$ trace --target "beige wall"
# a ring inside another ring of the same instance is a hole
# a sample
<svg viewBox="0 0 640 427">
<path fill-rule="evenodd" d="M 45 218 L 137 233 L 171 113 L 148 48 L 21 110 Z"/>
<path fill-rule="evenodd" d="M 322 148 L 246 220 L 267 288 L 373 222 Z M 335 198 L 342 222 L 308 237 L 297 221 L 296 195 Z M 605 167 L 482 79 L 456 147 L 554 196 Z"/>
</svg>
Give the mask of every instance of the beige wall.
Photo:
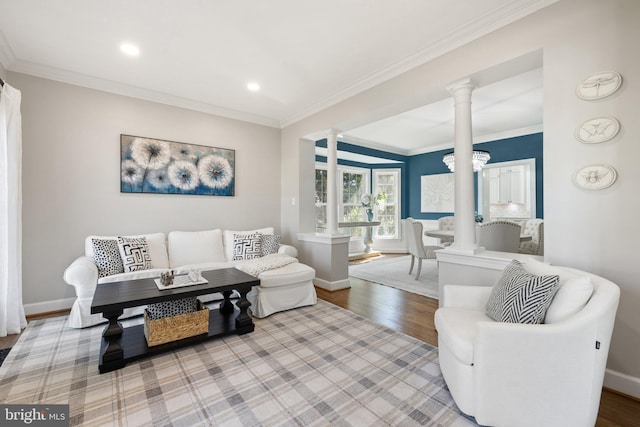
<svg viewBox="0 0 640 427">
<path fill-rule="evenodd" d="M 280 130 L 272 128 L 139 100 L 10 72 L 10 83 L 22 91 L 23 145 L 23 296 L 28 312 L 39 312 L 62 307 L 64 299 L 75 296 L 72 288 L 62 281 L 63 270 L 82 252 L 84 237 L 91 234 L 117 235 L 178 230 L 197 230 L 219 228 L 241 229 L 280 225 Z M 150 194 L 140 195 L 120 193 L 120 133 L 233 149 L 236 150 L 236 197 L 224 197 Z"/>
<path fill-rule="evenodd" d="M 307 218 L 313 203 L 313 183 L 298 180 L 297 171 L 313 167 L 313 158 L 301 158 L 299 165 L 284 163 L 296 161 L 299 151 L 299 140 L 306 135 L 334 127 L 346 131 L 356 126 L 424 104 L 427 100 L 445 97 L 444 86 L 466 75 L 481 81 L 486 75 L 483 71 L 535 51 L 542 51 L 544 71 L 544 101 L 545 257 L 548 262 L 584 269 L 619 283 L 622 293 L 609 360 L 608 385 L 640 397 L 640 283 L 637 264 L 638 218 L 640 198 L 635 188 L 640 180 L 640 170 L 635 161 L 640 155 L 640 129 L 637 116 L 637 101 L 640 97 L 640 50 L 636 47 L 640 36 L 640 3 L 636 0 L 563 0 L 530 16 L 290 126 L 282 131 L 283 168 L 282 173 L 282 193 L 288 197 L 296 196 L 301 199 L 300 209 L 283 205 L 283 233 L 293 237 L 297 231 L 313 231 Z M 624 76 L 624 85 L 617 95 L 605 100 L 590 102 L 579 100 L 575 95 L 575 87 L 586 75 L 605 70 L 616 70 Z M 587 146 L 577 142 L 573 136 L 576 126 L 585 120 L 603 115 L 618 117 L 622 125 L 621 134 L 611 142 Z M 594 163 L 610 163 L 619 173 L 618 182 L 609 189 L 593 192 L 576 189 L 571 182 L 572 173 L 578 167 Z M 498 67 L 505 71 L 510 67 Z"/>
</svg>

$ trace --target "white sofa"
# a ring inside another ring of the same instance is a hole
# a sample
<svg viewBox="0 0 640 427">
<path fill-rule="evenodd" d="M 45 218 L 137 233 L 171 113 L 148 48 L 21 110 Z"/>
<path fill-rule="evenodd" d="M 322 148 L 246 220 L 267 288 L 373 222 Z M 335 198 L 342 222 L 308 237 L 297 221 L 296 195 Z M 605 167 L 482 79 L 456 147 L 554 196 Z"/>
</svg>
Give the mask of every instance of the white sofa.
<svg viewBox="0 0 640 427">
<path fill-rule="evenodd" d="M 275 229 L 269 227 L 260 229 L 247 231 L 222 230 L 218 229 L 192 232 L 172 231 L 167 234 L 159 233 L 131 236 L 126 237 L 145 237 L 151 262 L 152 268 L 139 271 L 121 273 L 100 277 L 94 258 L 92 238 L 117 240 L 117 236 L 88 236 L 85 240 L 85 254 L 75 259 L 65 271 L 63 277 L 65 282 L 75 288 L 77 298 L 72 307 L 69 319 L 69 326 L 76 328 L 91 326 L 105 321 L 101 314 L 90 314 L 90 307 L 97 286 L 105 286 L 116 281 L 157 277 L 169 268 L 179 274 L 194 270 L 204 271 L 239 266 L 250 261 L 233 261 L 234 235 L 256 233 L 272 235 Z M 276 312 L 298 307 L 315 304 L 317 300 L 315 289 L 312 281 L 315 276 L 315 269 L 296 261 L 280 267 L 260 272 L 257 276 L 261 282 L 260 286 L 254 287 L 247 297 L 252 305 L 250 309 L 254 317 L 264 317 Z M 280 244 L 277 253 L 297 258 L 297 250 L 292 246 Z M 141 314 L 145 307 L 135 307 L 124 311 L 122 318 Z M 218 294 L 212 294 L 207 300 L 221 298 Z"/>
<path fill-rule="evenodd" d="M 620 293 L 618 286 L 604 278 L 574 269 L 551 266 L 532 259 L 522 264 L 528 272 L 537 275 L 558 275 L 560 284 L 546 313 L 543 324 L 528 324 L 496 322 L 487 316 L 485 308 L 493 287 L 444 285 L 444 305 L 435 312 L 435 323 L 438 334 L 439 357 L 442 374 L 457 405 L 464 414 L 473 416 L 480 425 L 517 427 L 522 426 L 593 426 L 596 422 L 610 342 Z"/>
</svg>

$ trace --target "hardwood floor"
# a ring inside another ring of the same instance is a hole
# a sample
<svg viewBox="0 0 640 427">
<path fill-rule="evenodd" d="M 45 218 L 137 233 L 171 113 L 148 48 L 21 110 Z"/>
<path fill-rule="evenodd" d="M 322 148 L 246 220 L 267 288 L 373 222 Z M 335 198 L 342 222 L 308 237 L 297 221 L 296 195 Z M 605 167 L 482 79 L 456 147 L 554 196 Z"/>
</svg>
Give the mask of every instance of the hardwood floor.
<svg viewBox="0 0 640 427">
<path fill-rule="evenodd" d="M 435 329 L 433 319 L 435 311 L 438 307 L 437 300 L 355 278 L 350 278 L 352 288 L 331 292 L 316 287 L 318 297 L 322 299 L 354 312 L 373 321 L 426 342 L 437 347 L 437 333 Z M 596 427 L 640 427 L 640 400 L 604 388 L 603 392 Z"/>
<path fill-rule="evenodd" d="M 319 298 L 349 310 L 373 321 L 421 340 L 437 347 L 437 335 L 433 321 L 433 316 L 438 306 L 438 301 L 433 299 L 355 278 L 351 278 L 351 288 L 334 292 L 330 292 L 316 287 Z M 596 427 L 640 427 L 640 400 L 626 396 L 604 388 L 602 396 Z M 7 337 L 0 338 L 0 349 L 12 347 L 20 335 L 11 335 Z M 57 312 L 36 316 L 30 316 L 28 320 L 66 314 L 68 312 Z"/>
</svg>

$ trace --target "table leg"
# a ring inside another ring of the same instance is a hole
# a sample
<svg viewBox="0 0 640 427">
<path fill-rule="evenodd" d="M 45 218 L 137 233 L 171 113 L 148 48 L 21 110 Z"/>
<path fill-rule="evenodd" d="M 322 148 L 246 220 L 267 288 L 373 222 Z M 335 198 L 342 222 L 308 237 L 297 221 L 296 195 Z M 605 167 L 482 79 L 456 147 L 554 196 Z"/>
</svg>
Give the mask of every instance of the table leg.
<svg viewBox="0 0 640 427">
<path fill-rule="evenodd" d="M 365 244 L 364 253 L 371 253 L 372 251 L 373 237 L 373 227 L 365 227 L 364 246 Z"/>
<path fill-rule="evenodd" d="M 239 330 L 241 327 L 244 331 L 239 332 L 240 334 L 250 332 L 254 330 L 254 324 L 251 317 L 248 313 L 248 309 L 251 305 L 251 304 L 246 297 L 252 287 L 244 287 L 237 290 L 240 294 L 240 299 L 236 304 L 240 311 L 240 312 L 236 318 L 236 326 Z"/>
<path fill-rule="evenodd" d="M 230 297 L 232 293 L 232 291 L 224 291 L 223 294 L 224 300 L 220 305 L 220 312 L 223 314 L 230 314 L 234 312 L 234 309 L 233 304 L 230 300 Z"/>
<path fill-rule="evenodd" d="M 118 321 L 118 317 L 124 313 L 121 309 L 113 312 L 107 312 L 103 313 L 103 317 L 107 319 L 109 323 L 105 328 L 103 335 L 104 343 L 106 343 L 106 347 L 99 366 L 100 372 L 106 372 L 124 367 L 124 353 L 120 341 L 123 331 L 122 325 Z"/>
</svg>

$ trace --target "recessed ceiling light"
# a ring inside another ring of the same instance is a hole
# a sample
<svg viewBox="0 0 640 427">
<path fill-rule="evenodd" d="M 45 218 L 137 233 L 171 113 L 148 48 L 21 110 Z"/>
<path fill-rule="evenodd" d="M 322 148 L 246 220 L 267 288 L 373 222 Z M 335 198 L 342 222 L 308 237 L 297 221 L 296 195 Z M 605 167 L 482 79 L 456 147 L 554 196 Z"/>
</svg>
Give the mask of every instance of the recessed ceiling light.
<svg viewBox="0 0 640 427">
<path fill-rule="evenodd" d="M 125 43 L 121 44 L 120 49 L 123 53 L 129 56 L 138 56 L 140 52 L 139 48 L 136 46 L 130 43 Z"/>
<path fill-rule="evenodd" d="M 247 89 L 251 91 L 256 92 L 260 90 L 260 86 L 259 84 L 254 82 L 251 82 L 247 84 Z"/>
</svg>

